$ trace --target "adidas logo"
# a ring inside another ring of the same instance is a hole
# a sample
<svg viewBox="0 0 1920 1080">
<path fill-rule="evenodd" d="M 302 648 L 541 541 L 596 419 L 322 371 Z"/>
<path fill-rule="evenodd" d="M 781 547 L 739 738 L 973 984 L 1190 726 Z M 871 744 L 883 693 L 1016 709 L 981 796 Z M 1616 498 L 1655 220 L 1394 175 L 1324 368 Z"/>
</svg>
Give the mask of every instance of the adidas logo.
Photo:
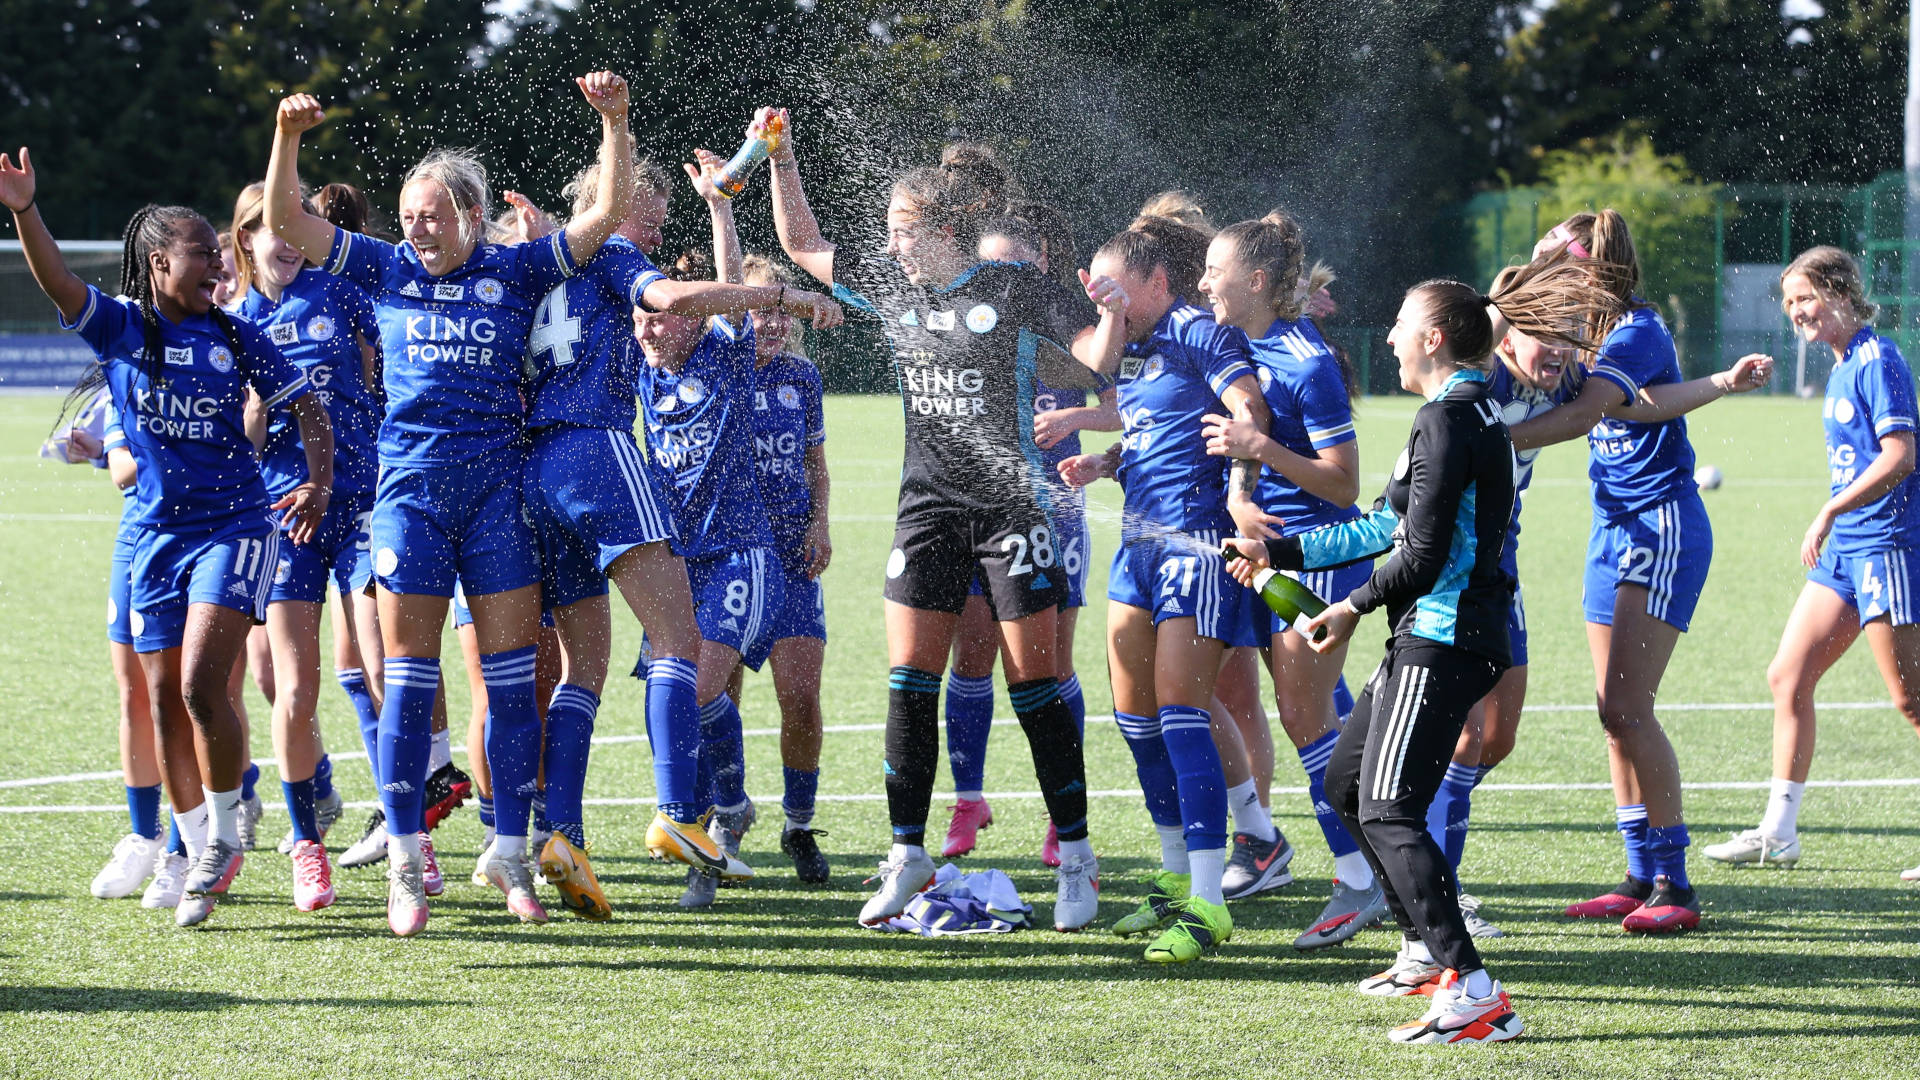
<svg viewBox="0 0 1920 1080">
<path fill-rule="evenodd" d="M 247 597 L 251 595 L 251 591 L 246 582 L 239 580 L 235 580 L 229 587 L 228 591 L 233 595 L 240 597 Z"/>
<path fill-rule="evenodd" d="M 422 296 L 422 292 L 414 281 L 408 281 L 400 288 L 399 292 L 403 295 L 418 298 Z"/>
<path fill-rule="evenodd" d="M 723 628 L 736 631 L 740 630 L 740 626 L 737 620 L 732 617 L 728 617 L 720 624 Z"/>
<path fill-rule="evenodd" d="M 402 780 L 386 784 L 382 786 L 382 790 L 392 794 L 408 794 L 414 791 L 414 787 L 410 782 Z"/>
<path fill-rule="evenodd" d="M 1030 589 L 1042 589 L 1049 588 L 1051 584 L 1049 579 L 1043 574 L 1037 574 L 1030 586 Z"/>
</svg>

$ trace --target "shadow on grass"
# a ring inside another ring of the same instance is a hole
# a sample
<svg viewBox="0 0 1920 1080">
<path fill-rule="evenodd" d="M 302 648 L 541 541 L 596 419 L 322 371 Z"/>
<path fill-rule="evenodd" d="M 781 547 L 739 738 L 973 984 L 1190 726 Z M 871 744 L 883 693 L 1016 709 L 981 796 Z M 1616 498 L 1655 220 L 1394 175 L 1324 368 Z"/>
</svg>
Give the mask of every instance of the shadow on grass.
<svg viewBox="0 0 1920 1080">
<path fill-rule="evenodd" d="M 324 997 L 294 998 L 257 998 L 215 991 L 137 988 L 29 986 L 0 985 L 0 1013 L 21 1012 L 85 1013 L 150 1012 L 201 1012 L 248 1006 L 304 1006 L 378 1008 L 417 1008 L 418 1002 L 400 999 Z"/>
</svg>

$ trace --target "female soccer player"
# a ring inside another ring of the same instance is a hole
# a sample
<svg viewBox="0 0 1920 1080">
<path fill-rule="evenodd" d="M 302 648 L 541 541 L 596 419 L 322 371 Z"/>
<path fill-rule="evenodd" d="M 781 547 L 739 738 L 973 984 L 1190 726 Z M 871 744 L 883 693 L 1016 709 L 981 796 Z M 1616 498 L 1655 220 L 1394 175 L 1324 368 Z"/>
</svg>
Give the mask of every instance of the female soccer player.
<svg viewBox="0 0 1920 1080">
<path fill-rule="evenodd" d="M 945 700 L 949 763 L 957 793 L 942 854 L 946 857 L 965 855 L 976 847 L 978 831 L 992 824 L 992 812 L 984 797 L 984 759 L 992 724 L 993 696 L 991 676 L 1000 645 L 981 582 L 976 578 L 956 632 Z M 1054 506 L 1051 521 L 1060 566 L 1067 580 L 1067 596 L 1056 616 L 1057 677 L 1062 695 L 1084 739 L 1085 702 L 1073 661 L 1078 611 L 1085 606 L 1085 586 L 1089 565 L 1084 497 L 1080 490 L 1057 482 L 1050 495 Z M 1076 283 L 1071 235 L 1056 230 L 1059 213 L 1038 203 L 1021 203 L 1007 215 L 990 220 L 981 229 L 977 254 L 988 262 L 1029 263 L 1052 278 Z M 1034 438 L 1049 476 L 1057 478 L 1058 463 L 1081 453 L 1080 430 L 1119 430 L 1116 390 L 1101 387 L 1097 404 L 1088 406 L 1084 390 L 1055 390 L 1043 385 L 1035 395 Z M 1059 866 L 1057 826 L 1050 821 L 1041 848 L 1042 865 Z"/>
<path fill-rule="evenodd" d="M 1529 266 L 1488 297 L 1457 281 L 1428 281 L 1408 291 L 1390 335 L 1403 387 L 1426 398 L 1383 494 L 1365 516 L 1265 543 L 1233 539 L 1234 575 L 1248 585 L 1259 568 L 1315 570 L 1382 555 L 1388 556 L 1356 590 L 1330 604 L 1307 628 L 1313 647 L 1324 654 L 1342 649 L 1365 613 L 1385 606 L 1393 629 L 1386 654 L 1336 741 L 1327 776 L 1327 795 L 1383 882 L 1404 942 L 1393 966 L 1359 984 L 1362 993 L 1395 997 L 1430 989 L 1433 1004 L 1420 1019 L 1392 1029 L 1390 1039 L 1404 1043 L 1498 1042 L 1520 1034 L 1523 1026 L 1500 986 L 1484 969 L 1457 905 L 1457 887 L 1443 853 L 1425 829 L 1426 814 L 1469 709 L 1494 686 L 1510 658 L 1506 621 L 1515 582 L 1499 563 L 1514 500 L 1513 447 L 1498 407 L 1487 397 L 1488 359 L 1494 345 L 1488 305 L 1528 333 L 1566 341 L 1565 313 L 1615 303 L 1572 259 Z"/>
<path fill-rule="evenodd" d="M 894 184 L 887 213 L 887 262 L 859 258 L 824 239 L 806 201 L 790 136 L 774 155 L 773 189 L 776 226 L 786 255 L 814 278 L 833 283 L 836 297 L 880 318 L 891 340 L 906 416 L 906 449 L 895 535 L 884 592 L 891 670 L 885 760 L 893 844 L 880 872 L 881 886 L 861 911 L 860 922 L 871 926 L 898 914 L 935 873 L 923 841 L 937 763 L 940 678 L 972 578 L 983 575 L 1005 647 L 1011 701 L 1030 742 L 1041 789 L 1062 841 L 1054 925 L 1061 931 L 1082 929 L 1097 913 L 1097 864 L 1087 837 L 1085 772 L 1080 740 L 1056 680 L 1056 612 L 1065 589 L 1045 503 L 1049 489 L 1032 436 L 1033 400 L 1039 381 L 1066 387 L 1072 345 L 1089 346 L 1093 320 L 1085 301 L 1029 265 L 982 264 L 977 258 L 977 230 L 987 197 L 960 175 L 940 168 L 911 170 Z"/>
<path fill-rule="evenodd" d="M 1303 318 L 1302 303 L 1314 289 L 1305 279 L 1305 251 L 1300 225 L 1283 210 L 1226 227 L 1211 242 L 1201 286 L 1220 322 L 1245 333 L 1272 422 L 1271 436 L 1223 416 L 1206 416 L 1210 453 L 1260 461 L 1267 469 L 1255 499 L 1277 535 L 1291 536 L 1358 517 L 1359 458 L 1347 377 L 1315 327 Z M 1343 647 L 1321 652 L 1260 606 L 1277 712 L 1308 776 L 1310 797 L 1337 870 L 1332 897 L 1321 914 L 1294 944 L 1309 949 L 1340 943 L 1386 915 L 1384 896 L 1357 844 L 1323 797 L 1325 770 L 1340 730 L 1332 699 L 1347 653 Z M 1244 832 L 1236 836 L 1226 892 L 1230 899 L 1254 895 L 1283 875 L 1293 852 L 1268 819 L 1263 835 Z M 1371 562 L 1363 561 L 1301 576 L 1306 587 L 1321 597 L 1344 597 L 1372 574 Z"/>
<path fill-rule="evenodd" d="M 1088 295 L 1101 309 L 1094 370 L 1117 376 L 1119 408 L 1126 427 L 1116 475 L 1125 493 L 1121 541 L 1109 577 L 1108 650 L 1116 719 L 1132 753 L 1161 844 L 1163 869 L 1140 908 L 1114 925 L 1120 935 L 1162 930 L 1144 953 L 1150 963 L 1187 963 L 1229 940 L 1233 927 L 1223 893 L 1227 807 L 1221 760 L 1213 739 L 1210 706 L 1226 649 L 1260 644 L 1266 623 L 1255 623 L 1251 594 L 1232 585 L 1218 553 L 1224 533 L 1257 528 L 1262 518 L 1251 499 L 1260 466 L 1236 459 L 1232 487 L 1201 431 L 1203 415 L 1230 413 L 1264 434 L 1270 419 L 1241 336 L 1175 295 L 1165 246 L 1142 231 L 1128 230 L 1107 241 L 1081 276 Z M 1092 454 L 1064 461 L 1059 473 L 1070 482 L 1084 483 L 1097 468 Z"/>
<path fill-rule="evenodd" d="M 111 298 L 71 273 L 35 207 L 36 177 L 25 148 L 17 166 L 0 154 L 0 200 L 12 211 L 31 272 L 69 326 L 93 349 L 137 464 L 134 523 L 142 527 L 130 559 L 130 624 L 158 725 L 159 747 L 177 817 L 192 859 L 175 920 L 184 927 L 203 923 L 242 862 L 238 809 L 247 755 L 226 689 L 250 625 L 262 617 L 279 536 L 268 508 L 283 510 L 294 542 L 307 543 L 327 508 L 333 452 L 325 411 L 309 393 L 307 381 L 252 324 L 232 318 L 212 303 L 221 270 L 215 231 L 199 214 L 181 207 L 145 207 L 127 224 L 120 291 L 126 299 Z M 307 448 L 307 481 L 276 503 L 269 500 L 244 431 L 244 392 L 250 386 L 270 406 L 289 405 L 299 420 Z"/>
<path fill-rule="evenodd" d="M 1653 710 L 1657 690 L 1680 633 L 1686 629 L 1706 578 L 1712 550 L 1712 530 L 1692 476 L 1694 457 L 1679 413 L 1652 422 L 1614 414 L 1640 401 L 1647 388 L 1682 382 L 1673 340 L 1658 314 L 1637 296 L 1640 268 L 1627 224 L 1615 210 L 1577 214 L 1555 228 L 1536 251 L 1536 261 L 1570 255 L 1612 294 L 1619 317 L 1593 323 L 1593 314 L 1569 310 L 1567 318 L 1589 318 L 1588 334 L 1601 339 L 1578 397 L 1513 429 L 1515 449 L 1524 452 L 1586 434 L 1590 443 L 1594 514 L 1586 573 L 1584 605 L 1601 722 L 1607 734 L 1618 826 L 1627 846 L 1628 875 L 1618 888 L 1565 909 L 1569 917 L 1619 918 L 1628 932 L 1671 932 L 1698 926 L 1700 904 L 1686 874 L 1686 834 L 1677 757 Z M 1722 372 L 1698 390 L 1702 402 L 1730 391 Z M 1771 370 L 1750 365 L 1746 381 L 1761 386 Z"/>
<path fill-rule="evenodd" d="M 267 185 L 266 223 L 309 258 L 369 291 L 379 320 L 388 408 L 379 445 L 381 472 L 370 529 L 387 671 L 380 728 L 382 799 L 390 834 L 388 923 L 402 937 L 421 932 L 427 919 L 420 834 L 431 716 L 438 692 L 440 642 L 454 581 L 464 581 L 475 618 L 491 704 L 487 751 L 495 782 L 498 854 L 490 880 L 506 894 L 509 909 L 525 921 L 545 921 L 524 857 L 540 731 L 532 671 L 539 626 L 539 562 L 532 531 L 524 522 L 519 484 L 523 428 L 519 378 L 534 306 L 600 249 L 631 201 L 631 170 L 605 167 L 595 205 L 545 241 L 506 248 L 480 244 L 488 211 L 484 169 L 465 154 L 436 151 L 413 169 L 402 189 L 399 216 L 408 241 L 401 247 L 340 230 L 302 208 L 296 166 L 300 134 L 325 120 L 318 100 L 294 95 L 281 101 Z M 601 161 L 625 161 L 627 88 L 620 76 L 597 71 L 576 81 L 601 118 Z"/>
<path fill-rule="evenodd" d="M 1872 330 L 1876 307 L 1867 299 L 1860 268 L 1852 256 L 1837 247 L 1819 246 L 1800 254 L 1781 274 L 1782 306 L 1804 340 L 1831 348 L 1835 357 L 1822 412 L 1832 493 L 1808 527 L 1800 552 L 1808 580 L 1793 608 L 1768 673 L 1775 709 L 1772 786 L 1761 825 L 1704 850 L 1708 857 L 1728 863 L 1795 864 L 1801 855 L 1796 822 L 1815 745 L 1814 691 L 1821 677 L 1863 633 L 1895 706 L 1910 724 L 1920 727 L 1920 613 L 1908 585 L 1920 542 L 1920 493 L 1914 480 L 1916 404 L 1912 372 L 1894 343 Z M 1920 867 L 1901 874 L 1907 880 L 1920 879 Z"/>
<path fill-rule="evenodd" d="M 343 800 L 333 789 L 330 764 L 324 767 L 316 715 L 320 690 L 319 651 L 320 613 L 330 578 L 344 599 L 362 591 L 372 576 L 364 542 L 377 468 L 374 455 L 380 409 L 367 382 L 362 342 L 377 339 L 371 302 L 358 286 L 309 266 L 299 251 L 263 226 L 264 184 L 244 188 L 235 205 L 232 231 L 242 292 L 235 311 L 255 323 L 304 374 L 329 416 L 334 435 L 333 492 L 326 516 L 307 543 L 283 545 L 266 609 L 277 686 L 273 704 L 273 739 L 295 840 L 291 851 L 296 909 L 309 912 L 332 904 L 334 892 L 323 836 L 342 810 Z M 305 454 L 297 426 L 283 410 L 267 415 L 260 465 L 270 497 L 280 498 L 306 481 Z"/>
</svg>

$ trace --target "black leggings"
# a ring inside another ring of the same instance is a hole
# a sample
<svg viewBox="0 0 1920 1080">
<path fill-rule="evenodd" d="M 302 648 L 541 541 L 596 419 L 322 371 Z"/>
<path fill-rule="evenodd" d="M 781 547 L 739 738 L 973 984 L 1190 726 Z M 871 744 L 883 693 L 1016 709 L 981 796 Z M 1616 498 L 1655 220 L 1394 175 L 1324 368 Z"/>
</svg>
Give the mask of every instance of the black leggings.
<svg viewBox="0 0 1920 1080">
<path fill-rule="evenodd" d="M 1450 864 L 1427 830 L 1427 811 L 1441 783 L 1469 710 L 1494 687 L 1505 667 L 1477 654 L 1424 640 L 1396 637 L 1359 699 L 1329 759 L 1325 783 L 1327 797 L 1384 886 L 1386 899 L 1404 935 L 1422 940 L 1439 963 L 1464 973 L 1482 966 L 1458 905 L 1458 888 Z"/>
</svg>

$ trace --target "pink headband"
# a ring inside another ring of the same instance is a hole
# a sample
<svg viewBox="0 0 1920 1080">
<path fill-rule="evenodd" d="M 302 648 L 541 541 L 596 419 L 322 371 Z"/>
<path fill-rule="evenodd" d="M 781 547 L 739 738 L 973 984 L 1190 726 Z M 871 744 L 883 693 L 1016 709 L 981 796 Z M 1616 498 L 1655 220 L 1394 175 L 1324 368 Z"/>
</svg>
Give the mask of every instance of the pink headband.
<svg viewBox="0 0 1920 1080">
<path fill-rule="evenodd" d="M 1563 222 L 1554 228 L 1549 234 L 1548 239 L 1565 242 L 1566 247 L 1576 258 L 1587 259 L 1591 257 L 1589 253 L 1566 226 Z"/>
</svg>

